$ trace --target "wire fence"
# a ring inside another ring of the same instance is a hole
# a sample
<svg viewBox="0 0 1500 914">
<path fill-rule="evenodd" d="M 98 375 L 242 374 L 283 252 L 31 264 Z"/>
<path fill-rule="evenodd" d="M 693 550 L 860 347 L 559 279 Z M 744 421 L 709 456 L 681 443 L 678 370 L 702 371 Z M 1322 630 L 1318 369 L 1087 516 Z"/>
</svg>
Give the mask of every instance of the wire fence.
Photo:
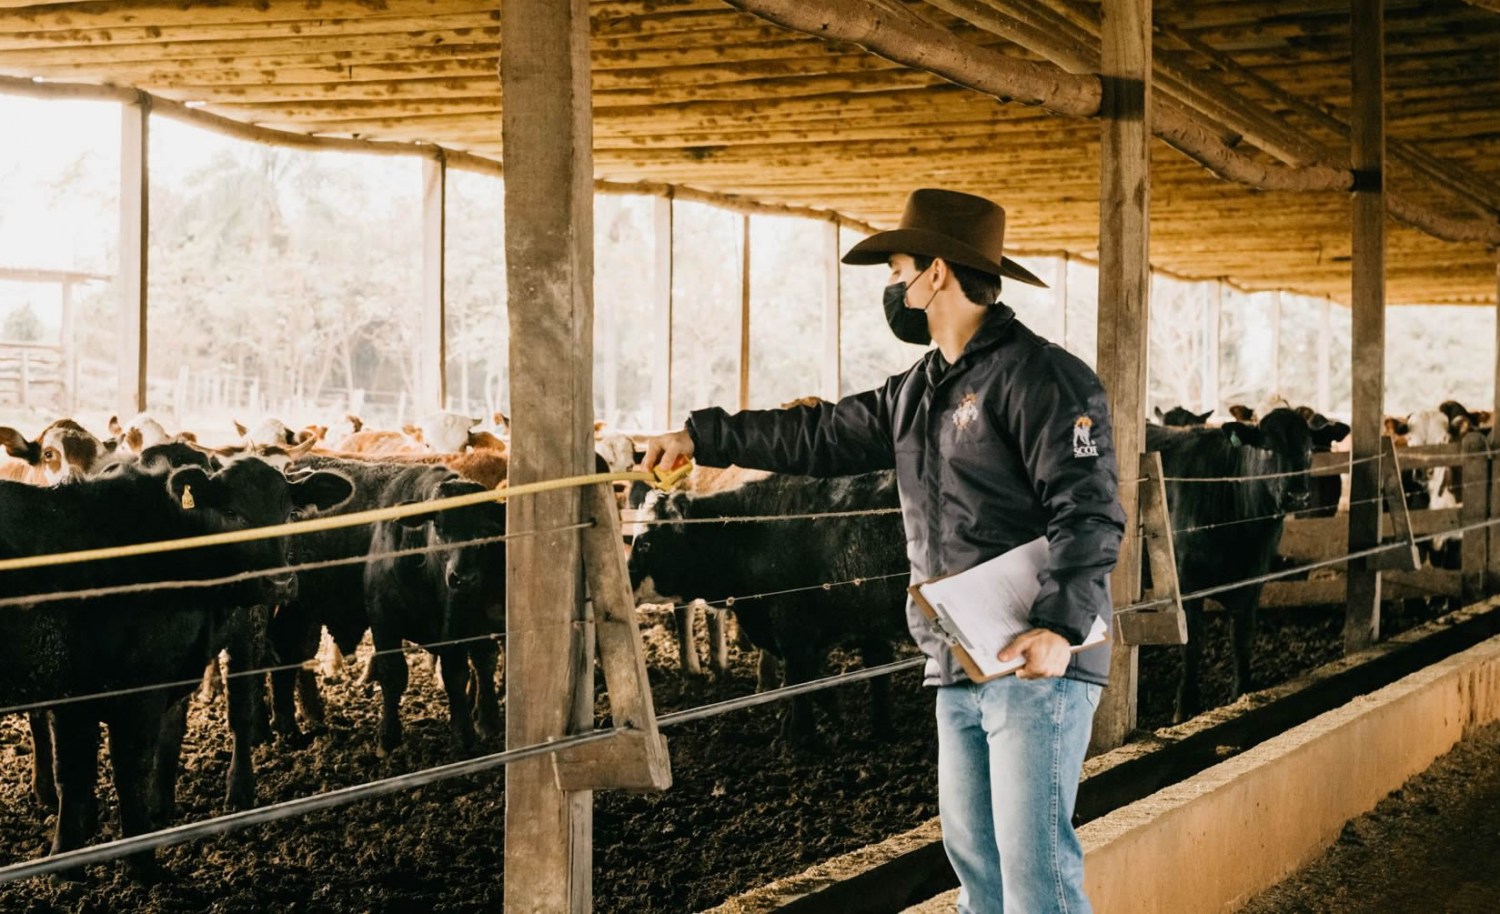
<svg viewBox="0 0 1500 914">
<path fill-rule="evenodd" d="M 489 772 L 513 763 L 612 738 L 616 730 L 599 730 L 494 753 L 138 835 L 43 858 L 0 867 L 0 884 L 59 872 L 346 805 L 451 779 Z M 592 521 L 552 528 L 345 558 L 294 564 L 214 579 L 146 582 L 0 599 L 0 609 L 70 600 L 87 600 L 157 589 L 217 587 L 290 572 L 309 571 L 502 542 L 508 539 L 576 531 L 592 526 Z M 505 491 L 293 523 L 224 535 L 136 545 L 127 554 L 136 555 L 313 532 L 418 515 L 527 494 L 527 486 Z M 926 658 L 915 657 L 662 715 L 657 724 L 665 728 L 923 667 Z M 1182 600 L 1202 599 L 1409 547 L 1406 541 L 1398 541 L 1181 595 Z M 877 516 L 900 513 L 898 508 L 720 518 L 654 518 L 637 521 L 645 525 L 763 523 Z M 907 570 L 734 596 L 703 602 L 727 609 L 746 602 L 910 576 Z M 0 708 L 0 715 L 42 710 L 64 704 L 120 697 L 163 688 L 191 688 L 202 680 L 194 679 L 130 687 Z M 118 551 L 90 550 L 83 552 L 0 561 L 0 571 L 120 557 Z M 484 641 L 501 642 L 514 630 L 414 645 L 429 650 Z M 230 677 L 249 677 L 312 667 L 313 660 L 235 670 Z M 1419 543 L 1460 535 L 1499 524 L 1500 517 L 1416 538 Z M 1243 482 L 1303 474 L 1281 473 L 1247 477 L 1195 478 L 1167 477 L 1168 482 Z M 1296 510 L 1172 531 L 1177 534 L 1301 513 Z M 570 481 L 575 485 L 636 479 L 645 474 L 599 474 Z M 1172 604 L 1170 598 L 1137 601 L 1115 612 L 1141 611 Z M 408 652 L 409 646 L 374 652 L 378 656 Z M 1454 488 L 1488 484 L 1474 479 Z M 1464 453 L 1465 460 L 1485 454 Z M 1384 495 L 1358 503 L 1382 501 Z"/>
</svg>

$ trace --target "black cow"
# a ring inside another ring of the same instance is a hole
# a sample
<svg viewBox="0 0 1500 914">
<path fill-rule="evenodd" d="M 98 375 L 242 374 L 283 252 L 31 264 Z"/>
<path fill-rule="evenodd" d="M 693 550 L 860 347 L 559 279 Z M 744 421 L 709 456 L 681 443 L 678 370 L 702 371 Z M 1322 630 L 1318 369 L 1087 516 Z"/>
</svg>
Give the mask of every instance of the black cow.
<svg viewBox="0 0 1500 914">
<path fill-rule="evenodd" d="M 498 699 L 494 684 L 499 650 L 495 641 L 485 637 L 504 631 L 506 553 L 503 542 L 495 539 L 505 534 L 506 516 L 504 504 L 488 502 L 378 523 L 373 532 L 370 561 L 364 568 L 364 591 L 376 654 L 373 671 L 381 687 L 383 703 L 378 749 L 385 753 L 402 742 L 399 702 L 407 684 L 407 663 L 400 650 L 403 639 L 422 644 L 459 641 L 428 649 L 441 663 L 454 741 L 462 751 L 473 747 L 475 716 L 484 737 L 499 733 Z M 383 507 L 482 493 L 489 490 L 442 468 L 430 467 L 396 477 L 380 496 Z M 435 551 L 393 558 L 388 553 L 436 547 Z M 453 544 L 493 539 L 487 543 L 457 547 Z"/>
<path fill-rule="evenodd" d="M 1275 562 L 1286 514 L 1306 509 L 1309 498 L 1309 473 L 1313 441 L 1306 422 L 1290 409 L 1276 409 L 1261 419 L 1257 427 L 1232 421 L 1219 428 L 1176 429 L 1147 427 L 1147 450 L 1161 453 L 1165 477 L 1190 480 L 1165 483 L 1181 591 L 1187 593 L 1268 574 Z M 1247 585 L 1214 597 L 1230 611 L 1235 659 L 1232 692 L 1234 699 L 1251 688 L 1251 649 L 1261 585 Z M 1199 671 L 1203 625 L 1203 599 L 1184 601 L 1189 633 L 1174 717 L 1179 723 L 1201 710 Z M 1226 477 L 1270 477 L 1241 481 L 1216 481 Z"/>
<path fill-rule="evenodd" d="M 0 613 L 0 705 L 32 703 L 195 679 L 209 659 L 228 644 L 234 611 L 283 599 L 296 584 L 289 573 L 208 588 L 175 589 L 37 604 Z M 0 483 L 0 557 L 9 558 L 170 539 L 286 522 L 305 506 L 333 506 L 350 494 L 348 479 L 322 472 L 292 484 L 264 462 L 246 459 L 215 474 L 195 465 L 160 474 L 138 469 L 49 489 Z M 96 779 L 100 721 L 109 725 L 110 754 L 119 801 L 122 834 L 134 835 L 166 822 L 171 813 L 183 718 L 191 684 L 55 705 L 48 710 L 58 802 L 52 850 L 56 854 L 82 845 L 97 829 Z M 284 540 L 270 539 L 194 550 L 16 571 L 0 575 L 0 585 L 8 595 L 26 595 L 162 581 L 217 579 L 245 571 L 281 568 L 286 561 Z M 242 692 L 231 692 L 231 720 L 236 732 L 230 784 L 253 795 L 248 753 L 249 713 Z M 130 862 L 137 872 L 148 876 L 156 866 L 148 853 Z"/>
<path fill-rule="evenodd" d="M 1156 419 L 1163 425 L 1171 427 L 1184 427 L 1204 425 L 1213 414 L 1213 409 L 1197 415 L 1181 406 L 1177 406 L 1164 413 L 1158 406 L 1155 410 Z"/>
<path fill-rule="evenodd" d="M 291 554 L 296 563 L 361 558 L 370 560 L 299 572 L 298 594 L 270 622 L 270 639 L 280 664 L 298 664 L 315 656 L 325 625 L 340 652 L 352 653 L 368 628 L 373 630 L 377 651 L 399 650 L 402 638 L 423 643 L 503 631 L 503 545 L 495 544 L 392 559 L 371 558 L 387 551 L 495 536 L 504 532 L 504 507 L 496 504 L 450 512 L 439 512 L 412 520 L 342 528 L 301 536 L 292 541 Z M 297 462 L 292 471 L 333 468 L 354 480 L 355 495 L 334 512 L 342 514 L 486 490 L 443 467 L 392 462 L 377 463 L 314 456 Z M 486 736 L 498 730 L 498 706 L 493 682 L 498 651 L 493 642 L 479 641 L 433 651 L 443 661 L 451 709 L 464 692 L 470 662 L 475 668 L 476 713 Z M 295 695 L 302 697 L 304 713 L 316 723 L 322 707 L 311 671 L 282 670 L 272 674 L 273 728 L 283 738 L 298 744 L 304 739 L 296 721 Z M 382 718 L 381 751 L 389 750 L 401 740 L 397 705 L 405 684 L 405 659 L 398 653 L 378 656 L 372 672 L 381 683 L 386 710 Z M 472 744 L 473 731 L 467 710 L 453 717 L 455 739 L 462 749 Z M 454 587 L 449 587 L 448 565 L 451 559 Z M 465 635 L 443 634 L 463 630 Z"/>
<path fill-rule="evenodd" d="M 1342 495 L 1342 475 L 1337 475 L 1311 477 L 1309 488 L 1309 508 L 1295 515 L 1300 518 L 1330 517 L 1336 515 Z M 1345 423 L 1332 420 L 1306 406 L 1297 408 L 1296 412 L 1307 423 L 1312 441 L 1312 454 L 1331 453 L 1333 444 L 1341 441 L 1349 435 L 1350 427 Z"/>
<path fill-rule="evenodd" d="M 905 637 L 906 570 L 905 539 L 899 514 L 724 524 L 652 524 L 633 540 L 630 563 L 632 581 L 640 598 L 652 602 L 710 601 L 899 573 L 902 577 L 733 602 L 732 608 L 745 635 L 757 647 L 785 660 L 785 682 L 793 684 L 814 679 L 829 648 L 842 641 L 855 641 L 867 666 L 890 661 L 893 640 Z M 777 475 L 730 491 L 704 496 L 676 493 L 659 498 L 647 508 L 649 520 L 662 521 L 802 514 L 899 507 L 893 472 L 825 479 Z M 806 698 L 794 699 L 783 721 L 783 733 L 794 741 L 806 741 L 815 729 Z M 872 682 L 872 712 L 876 733 L 885 733 L 889 725 L 888 683 Z"/>
</svg>

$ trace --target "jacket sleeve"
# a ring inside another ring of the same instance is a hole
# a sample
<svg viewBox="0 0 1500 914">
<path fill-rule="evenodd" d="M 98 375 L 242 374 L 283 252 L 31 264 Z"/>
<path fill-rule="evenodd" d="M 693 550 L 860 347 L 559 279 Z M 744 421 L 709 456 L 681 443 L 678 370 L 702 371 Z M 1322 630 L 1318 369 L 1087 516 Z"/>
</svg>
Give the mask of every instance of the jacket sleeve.
<svg viewBox="0 0 1500 914">
<path fill-rule="evenodd" d="M 1075 645 L 1082 643 L 1098 614 L 1112 604 L 1108 577 L 1118 558 L 1126 518 L 1118 499 L 1118 471 L 1107 399 L 1098 377 L 1085 363 L 1058 347 L 1049 345 L 1035 353 L 1018 369 L 1006 402 L 1007 422 L 1014 433 L 1037 494 L 1048 517 L 1049 564 L 1029 619 L 1032 625 L 1056 631 Z"/>
<path fill-rule="evenodd" d="M 894 467 L 894 451 L 889 407 L 900 375 L 881 388 L 846 397 L 838 402 L 773 410 L 743 411 L 731 415 L 717 407 L 692 412 L 686 427 L 694 443 L 695 461 L 708 466 L 738 466 L 775 472 L 813 476 L 851 475 Z"/>
</svg>

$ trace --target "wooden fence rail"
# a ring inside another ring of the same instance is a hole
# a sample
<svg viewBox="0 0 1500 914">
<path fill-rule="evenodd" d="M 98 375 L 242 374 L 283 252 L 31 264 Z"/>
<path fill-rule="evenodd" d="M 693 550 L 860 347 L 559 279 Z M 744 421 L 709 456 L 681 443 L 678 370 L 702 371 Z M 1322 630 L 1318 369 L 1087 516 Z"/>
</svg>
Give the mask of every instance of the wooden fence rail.
<svg viewBox="0 0 1500 914">
<path fill-rule="evenodd" d="M 1495 517 L 1500 508 L 1492 496 L 1495 458 L 1493 442 L 1480 432 L 1471 432 L 1459 443 L 1397 449 L 1401 470 L 1447 467 L 1461 470 L 1460 506 L 1410 511 L 1411 533 L 1419 538 L 1477 526 Z M 1500 531 L 1482 527 L 1462 532 L 1461 567 L 1454 569 L 1425 566 L 1415 571 L 1385 571 L 1382 578 L 1382 599 L 1389 600 L 1442 596 L 1471 601 L 1482 598 L 1487 582 L 1500 583 Z M 1287 519 L 1278 554 L 1289 567 L 1334 559 L 1348 553 L 1348 514 L 1343 511 L 1331 517 Z M 1261 607 L 1295 607 L 1343 604 L 1346 598 L 1345 564 L 1337 564 L 1313 571 L 1307 580 L 1290 580 L 1268 583 L 1262 592 Z M 1313 476 L 1331 476 L 1350 471 L 1348 454 L 1319 454 L 1314 457 Z M 1382 515 L 1382 535 L 1387 541 L 1399 534 L 1389 512 Z"/>
</svg>

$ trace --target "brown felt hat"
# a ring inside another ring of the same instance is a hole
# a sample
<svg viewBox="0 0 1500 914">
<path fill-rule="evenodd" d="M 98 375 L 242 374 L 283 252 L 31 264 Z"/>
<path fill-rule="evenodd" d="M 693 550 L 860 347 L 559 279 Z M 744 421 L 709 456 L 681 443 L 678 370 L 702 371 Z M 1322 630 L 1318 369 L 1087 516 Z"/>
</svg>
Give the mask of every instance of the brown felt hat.
<svg viewBox="0 0 1500 914">
<path fill-rule="evenodd" d="M 843 263 L 854 265 L 883 264 L 891 254 L 899 253 L 941 258 L 947 262 L 1045 288 L 1046 284 L 1024 267 L 1003 255 L 1005 216 L 1003 208 L 985 198 L 965 193 L 939 189 L 917 189 L 909 195 L 898 229 L 876 233 L 853 246 L 842 258 Z"/>
</svg>

